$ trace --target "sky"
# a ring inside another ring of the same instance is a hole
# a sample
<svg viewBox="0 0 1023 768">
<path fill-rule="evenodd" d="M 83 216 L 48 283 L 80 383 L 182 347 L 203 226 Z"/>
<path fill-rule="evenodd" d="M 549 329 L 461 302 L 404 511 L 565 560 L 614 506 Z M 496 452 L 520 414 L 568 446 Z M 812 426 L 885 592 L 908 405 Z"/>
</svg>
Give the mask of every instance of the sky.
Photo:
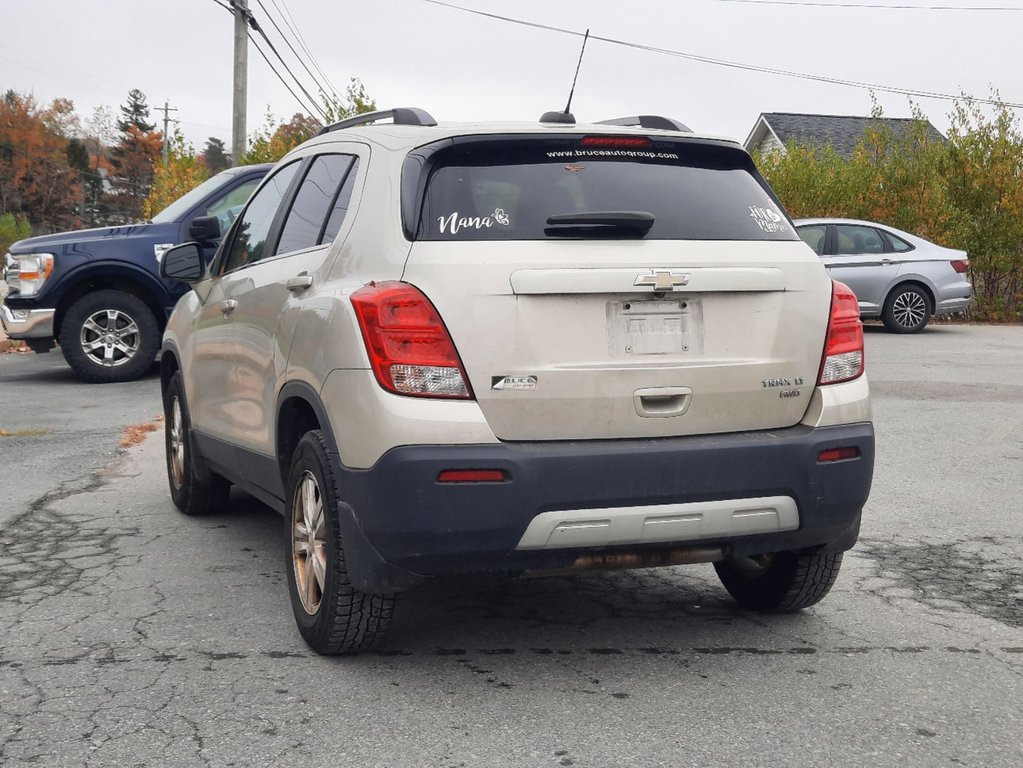
<svg viewBox="0 0 1023 768">
<path fill-rule="evenodd" d="M 919 91 L 987 97 L 995 87 L 1006 102 L 1023 104 L 1023 0 L 819 0 L 812 2 L 745 0 L 504 0 L 444 0 L 476 11 L 638 45 L 772 69 Z M 313 80 L 272 27 L 274 19 L 318 79 L 343 91 L 350 77 L 358 77 L 379 107 L 414 106 L 428 110 L 438 121 L 535 120 L 545 111 L 564 108 L 579 55 L 581 36 L 504 21 L 422 0 L 248 0 L 254 16 L 306 89 L 315 93 Z M 219 0 L 0 0 L 0 89 L 32 94 L 44 104 L 56 97 L 71 98 L 85 122 L 97 106 L 119 107 L 132 87 L 142 91 L 153 109 L 168 101 L 186 139 L 200 150 L 210 135 L 231 144 L 233 17 Z M 590 38 L 580 68 L 571 110 L 581 122 L 638 114 L 660 114 L 681 120 L 698 132 L 745 140 L 761 112 L 867 115 L 871 108 L 871 91 L 807 79 L 727 67 Z M 282 119 L 304 110 L 249 44 L 248 133 L 263 124 L 267 111 Z M 947 130 L 950 101 L 918 97 L 917 102 L 939 130 Z M 910 116 L 907 96 L 877 91 L 876 98 L 888 117 Z M 849 7 L 857 5 L 910 6 L 914 8 Z M 299 42 L 285 22 L 286 18 L 303 38 Z M 953 5 L 968 10 L 943 10 L 933 7 Z"/>
</svg>

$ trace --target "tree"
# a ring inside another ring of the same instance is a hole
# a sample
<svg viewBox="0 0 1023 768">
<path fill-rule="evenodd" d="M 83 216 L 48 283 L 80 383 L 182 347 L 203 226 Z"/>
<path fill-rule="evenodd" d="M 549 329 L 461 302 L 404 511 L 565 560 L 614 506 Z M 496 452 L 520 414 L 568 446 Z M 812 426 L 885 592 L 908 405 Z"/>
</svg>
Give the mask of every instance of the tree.
<svg viewBox="0 0 1023 768">
<path fill-rule="evenodd" d="M 31 96 L 8 91 L 0 102 L 0 213 L 10 213 L 29 219 L 37 230 L 45 232 L 74 228 L 79 224 L 78 214 L 81 198 L 81 182 L 79 173 L 70 166 L 67 151 L 68 137 L 59 131 L 68 125 L 67 116 L 73 113 L 73 106 L 68 100 L 57 100 L 49 107 L 41 108 Z"/>
<path fill-rule="evenodd" d="M 221 139 L 214 137 L 209 137 L 202 154 L 202 158 L 207 168 L 211 174 L 215 174 L 230 167 L 231 163 L 230 158 L 225 150 L 225 144 Z"/>
<path fill-rule="evenodd" d="M 143 215 L 148 219 L 209 177 L 209 172 L 202 158 L 196 155 L 193 147 L 185 142 L 180 130 L 175 130 L 168 144 L 168 157 L 166 165 L 161 162 L 155 162 L 153 166 L 153 180 L 151 188 L 143 206 Z"/>
<path fill-rule="evenodd" d="M 28 222 L 27 218 L 10 213 L 4 213 L 0 215 L 0 252 L 6 252 L 12 243 L 31 236 L 31 227 Z"/>
<path fill-rule="evenodd" d="M 156 131 L 153 123 L 148 122 L 149 110 L 141 91 L 134 89 L 129 92 L 127 104 L 121 106 L 122 118 L 116 122 L 121 134 L 120 140 L 111 153 L 116 176 L 114 183 L 123 216 L 129 219 L 137 218 L 141 215 L 143 203 L 148 195 L 152 177 L 153 162 L 162 152 L 162 134 Z"/>
<path fill-rule="evenodd" d="M 120 107 L 122 117 L 116 121 L 117 129 L 122 133 L 127 133 L 130 127 L 135 126 L 142 134 L 154 131 L 156 127 L 155 123 L 149 122 L 150 110 L 146 102 L 146 96 L 139 89 L 131 89 L 128 95 L 128 102 Z"/>
<path fill-rule="evenodd" d="M 256 131 L 249 139 L 249 148 L 243 158 L 243 164 L 275 162 L 292 149 L 313 136 L 322 128 L 322 124 L 314 118 L 296 112 L 289 121 L 277 123 L 273 115 L 268 111 L 262 128 Z"/>
</svg>

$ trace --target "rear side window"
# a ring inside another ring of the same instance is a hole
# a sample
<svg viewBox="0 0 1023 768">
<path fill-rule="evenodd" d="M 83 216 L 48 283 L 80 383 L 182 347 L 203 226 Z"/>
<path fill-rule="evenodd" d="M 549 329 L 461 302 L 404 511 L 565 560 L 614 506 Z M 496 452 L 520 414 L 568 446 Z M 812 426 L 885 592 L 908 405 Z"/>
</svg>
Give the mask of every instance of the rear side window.
<svg viewBox="0 0 1023 768">
<path fill-rule="evenodd" d="M 898 253 L 905 252 L 914 249 L 911 245 L 905 241 L 887 231 L 881 230 L 882 234 L 891 246 L 891 250 Z"/>
<path fill-rule="evenodd" d="M 797 240 L 789 220 L 754 173 L 749 157 L 733 147 L 675 141 L 654 141 L 640 137 L 593 136 L 544 140 L 488 140 L 466 141 L 436 152 L 428 161 L 429 170 L 415 231 L 419 240 L 536 240 L 557 237 L 644 237 L 648 239 L 731 240 Z M 558 227 L 547 223 L 550 216 L 609 212 L 645 212 L 655 218 L 645 235 L 627 227 Z M 411 155 L 409 164 L 424 161 Z"/>
<path fill-rule="evenodd" d="M 879 232 L 875 229 L 869 227 L 853 225 L 835 225 L 836 246 L 835 253 L 839 255 L 872 254 L 879 254 L 884 252 L 884 245 Z"/>
<path fill-rule="evenodd" d="M 336 227 L 328 238 L 324 230 L 328 212 L 335 210 L 343 182 L 349 177 L 354 181 L 354 174 L 350 173 L 355 159 L 352 155 L 330 154 L 316 157 L 302 181 L 283 228 L 276 253 L 287 253 L 315 246 L 332 240 L 337 231 Z"/>
</svg>

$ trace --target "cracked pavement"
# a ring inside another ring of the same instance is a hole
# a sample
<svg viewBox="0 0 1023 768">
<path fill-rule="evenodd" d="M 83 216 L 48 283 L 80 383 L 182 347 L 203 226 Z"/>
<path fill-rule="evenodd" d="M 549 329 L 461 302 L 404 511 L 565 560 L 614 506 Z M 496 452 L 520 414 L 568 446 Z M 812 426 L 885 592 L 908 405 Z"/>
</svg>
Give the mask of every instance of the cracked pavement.
<svg viewBox="0 0 1023 768">
<path fill-rule="evenodd" d="M 706 565 L 544 579 L 456 578 L 435 581 L 399 601 L 391 634 L 379 650 L 354 658 L 320 658 L 308 650 L 294 628 L 284 580 L 283 524 L 275 514 L 239 492 L 221 515 L 192 519 L 176 513 L 167 495 L 161 429 L 138 447 L 118 453 L 109 425 L 73 423 L 105 458 L 105 468 L 36 466 L 51 485 L 24 502 L 8 497 L 0 532 L 0 764 L 62 766 L 239 766 L 280 764 L 378 766 L 681 766 L 780 765 L 1017 766 L 1023 764 L 1023 577 L 1023 508 L 1023 389 L 1012 372 L 1023 369 L 1023 328 L 937 326 L 916 337 L 868 333 L 868 366 L 874 391 L 879 463 L 859 545 L 847 555 L 835 589 L 820 605 L 795 615 L 762 616 L 737 610 Z M 107 388 L 63 386 L 60 409 L 107 398 Z M 0 478 L 6 493 L 22 472 L 5 437 L 0 444 Z M 159 412 L 158 383 L 153 378 L 137 383 L 149 419 Z M 11 368 L 38 365 L 30 358 L 0 364 L 3 395 Z M 45 367 L 38 397 L 44 403 L 57 375 Z"/>
</svg>

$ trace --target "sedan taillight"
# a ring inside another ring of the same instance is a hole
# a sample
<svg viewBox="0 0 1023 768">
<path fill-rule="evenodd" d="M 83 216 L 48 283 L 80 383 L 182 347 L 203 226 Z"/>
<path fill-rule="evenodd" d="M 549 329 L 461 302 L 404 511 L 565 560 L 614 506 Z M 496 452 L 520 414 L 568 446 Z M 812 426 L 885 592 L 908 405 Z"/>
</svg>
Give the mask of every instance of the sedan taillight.
<svg viewBox="0 0 1023 768">
<path fill-rule="evenodd" d="M 830 315 L 824 352 L 817 385 L 833 384 L 855 379 L 862 375 L 864 370 L 864 338 L 858 301 L 852 290 L 843 283 L 833 280 L 833 288 Z"/>
<path fill-rule="evenodd" d="M 410 284 L 394 281 L 367 284 L 352 294 L 351 301 L 361 329 L 372 368 L 379 383 L 384 389 L 398 394 L 425 397 L 473 399 L 463 367 L 452 340 L 435 307 L 420 290 Z"/>
<path fill-rule="evenodd" d="M 968 258 L 963 260 L 954 260 L 950 261 L 950 263 L 955 272 L 962 274 L 966 273 L 969 267 L 969 262 Z"/>
</svg>

